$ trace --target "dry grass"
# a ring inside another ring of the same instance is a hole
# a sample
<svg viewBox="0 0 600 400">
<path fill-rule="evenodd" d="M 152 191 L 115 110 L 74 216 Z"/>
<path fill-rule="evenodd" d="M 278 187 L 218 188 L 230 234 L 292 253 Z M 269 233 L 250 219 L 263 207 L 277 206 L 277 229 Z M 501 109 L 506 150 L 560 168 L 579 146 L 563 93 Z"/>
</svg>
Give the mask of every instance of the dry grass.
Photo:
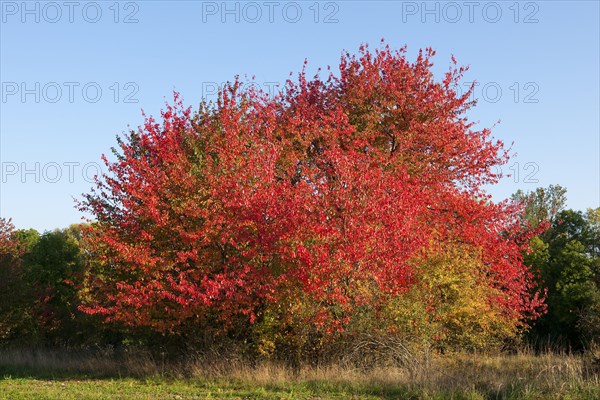
<svg viewBox="0 0 600 400">
<path fill-rule="evenodd" d="M 127 354 L 120 356 L 111 351 L 80 351 L 35 349 L 37 350 L 23 349 L 10 349 L 8 350 L 0 350 L 0 375 L 55 377 L 65 377 L 82 375 L 96 377 L 137 377 L 152 376 L 162 372 L 158 363 L 148 354 L 144 352 L 139 352 L 135 355 Z"/>
<path fill-rule="evenodd" d="M 352 393 L 358 397 L 381 398 L 470 398 L 493 399 L 524 398 L 538 399 L 554 398 L 592 399 L 600 397 L 600 379 L 592 358 L 584 355 L 548 353 L 538 355 L 525 351 L 514 354 L 454 354 L 450 355 L 428 354 L 403 367 L 378 367 L 366 368 L 340 364 L 316 367 L 291 368 L 267 362 L 256 365 L 238 358 L 197 357 L 184 363 L 170 364 L 141 352 L 118 356 L 111 352 L 93 354 L 49 351 L 12 351 L 0 352 L 0 375 L 51 380 L 55 379 L 148 378 L 170 381 L 203 383 L 221 387 L 267 388 L 282 390 L 293 388 L 292 392 L 328 398 L 330 393 Z"/>
<path fill-rule="evenodd" d="M 201 364 L 192 366 L 192 375 L 212 379 L 232 379 L 243 382 L 252 382 L 258 385 L 284 385 L 292 383 L 313 382 L 327 382 L 333 385 L 342 385 L 371 386 L 389 388 L 401 386 L 411 391 L 439 392 L 444 393 L 457 391 L 482 393 L 487 398 L 507 398 L 516 393 L 537 393 L 549 395 L 553 397 L 580 391 L 595 387 L 600 389 L 600 377 L 590 369 L 584 356 L 549 353 L 537 355 L 527 352 L 510 355 L 460 354 L 431 356 L 421 362 L 416 362 L 409 368 L 395 368 L 391 367 L 366 369 L 335 365 L 320 367 L 308 367 L 295 370 L 272 364 L 263 364 L 252 367 L 243 363 L 217 366 Z M 600 390 L 590 392 L 590 398 L 600 398 Z"/>
</svg>

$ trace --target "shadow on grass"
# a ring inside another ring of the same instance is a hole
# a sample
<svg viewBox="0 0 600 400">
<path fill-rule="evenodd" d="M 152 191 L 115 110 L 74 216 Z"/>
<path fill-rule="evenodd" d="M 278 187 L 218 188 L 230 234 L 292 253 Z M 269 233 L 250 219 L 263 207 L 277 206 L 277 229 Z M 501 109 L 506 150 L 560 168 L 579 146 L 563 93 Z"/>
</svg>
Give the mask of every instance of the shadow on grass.
<svg viewBox="0 0 600 400">
<path fill-rule="evenodd" d="M 165 363 L 156 362 L 152 357 L 145 354 L 141 356 L 131 357 L 124 355 L 91 350 L 81 351 L 32 349 L 13 349 L 0 351 L 0 378 L 23 378 L 45 380 L 111 379 L 120 378 L 130 378 L 141 379 L 153 376 L 158 376 L 165 372 Z"/>
</svg>

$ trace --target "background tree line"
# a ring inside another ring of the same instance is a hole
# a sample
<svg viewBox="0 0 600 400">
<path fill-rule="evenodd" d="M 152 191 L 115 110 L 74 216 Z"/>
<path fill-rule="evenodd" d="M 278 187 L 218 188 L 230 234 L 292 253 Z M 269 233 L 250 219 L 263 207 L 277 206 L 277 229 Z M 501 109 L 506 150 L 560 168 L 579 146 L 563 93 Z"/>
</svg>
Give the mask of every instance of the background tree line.
<svg viewBox="0 0 600 400">
<path fill-rule="evenodd" d="M 565 208 L 566 200 L 566 189 L 558 185 L 552 185 L 547 188 L 539 188 L 531 193 L 518 192 L 512 197 L 527 202 L 524 217 L 533 227 L 548 222 L 549 228 L 531 241 L 532 252 L 525 255 L 525 262 L 533 269 L 539 272 L 538 285 L 547 291 L 547 311 L 536 323 L 528 335 L 529 340 L 540 346 L 549 345 L 580 348 L 600 339 L 600 208 L 589 209 L 585 212 Z"/>
<path fill-rule="evenodd" d="M 67 228 L 40 233 L 32 229 L 14 229 L 9 221 L 1 220 L 0 226 L 0 346 L 38 346 L 53 347 L 58 346 L 81 347 L 115 345 L 132 343 L 168 346 L 173 344 L 174 337 L 157 335 L 146 329 L 129 329 L 104 323 L 100 318 L 88 315 L 79 310 L 80 300 L 79 286 L 86 263 L 91 261 L 81 237 L 82 225 L 72 225 Z M 523 219 L 533 226 L 548 223 L 548 229 L 531 239 L 531 250 L 524 255 L 526 264 L 538 272 L 536 282 L 539 288 L 547 291 L 547 311 L 520 338 L 521 342 L 541 348 L 568 349 L 582 349 L 600 340 L 600 208 L 589 209 L 585 212 L 565 208 L 566 200 L 566 189 L 552 185 L 547 188 L 539 188 L 530 193 L 518 192 L 512 198 L 527 203 Z M 408 309 L 415 304 L 401 304 Z M 266 324 L 259 329 L 269 329 Z M 478 316 L 474 314 L 472 323 Z"/>
</svg>

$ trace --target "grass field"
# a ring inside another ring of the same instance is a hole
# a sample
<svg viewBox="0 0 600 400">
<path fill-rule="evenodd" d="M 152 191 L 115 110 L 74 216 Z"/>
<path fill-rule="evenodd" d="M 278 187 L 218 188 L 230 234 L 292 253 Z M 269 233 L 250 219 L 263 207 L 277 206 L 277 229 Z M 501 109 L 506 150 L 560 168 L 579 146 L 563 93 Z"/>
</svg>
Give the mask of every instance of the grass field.
<svg viewBox="0 0 600 400">
<path fill-rule="evenodd" d="M 600 399 L 600 379 L 584 356 L 559 354 L 469 355 L 465 354 L 430 357 L 424 363 L 416 363 L 410 368 L 379 368 L 366 370 L 337 366 L 291 370 L 285 367 L 268 364 L 252 367 L 240 362 L 207 363 L 198 361 L 168 367 L 147 357 L 129 357 L 119 360 L 105 356 L 20 352 L 0 352 L 0 399 L 288 399 Z"/>
</svg>

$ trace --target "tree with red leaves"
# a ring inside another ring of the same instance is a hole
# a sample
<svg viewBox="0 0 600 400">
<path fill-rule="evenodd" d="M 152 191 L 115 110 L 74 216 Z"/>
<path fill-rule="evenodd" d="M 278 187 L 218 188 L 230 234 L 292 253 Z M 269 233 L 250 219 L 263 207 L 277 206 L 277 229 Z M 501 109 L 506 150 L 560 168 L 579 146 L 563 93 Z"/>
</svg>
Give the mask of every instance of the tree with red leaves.
<svg viewBox="0 0 600 400">
<path fill-rule="evenodd" d="M 26 318 L 24 314 L 24 294 L 26 286 L 25 284 L 22 267 L 22 257 L 25 251 L 25 246 L 20 242 L 16 236 L 14 226 L 10 220 L 0 218 L 0 340 L 6 340 L 13 339 L 18 336 Z"/>
<path fill-rule="evenodd" d="M 477 130 L 464 114 L 475 104 L 469 101 L 472 91 L 459 95 L 455 92 L 467 68 L 456 67 L 456 60 L 439 83 L 431 73 L 433 50 L 421 51 L 413 64 L 405 59 L 406 48 L 394 51 L 387 46 L 373 52 L 363 45 L 358 55 L 343 55 L 337 76 L 307 78 L 303 69 L 296 81 L 288 80 L 285 90 L 273 99 L 261 91 L 241 90 L 239 80 L 226 88 L 215 104 L 203 104 L 194 115 L 178 97 L 162 113 L 160 123 L 149 117 L 143 126 L 120 139 L 115 162 L 104 158 L 110 173 L 97 179 L 97 187 L 79 204 L 97 219 L 87 233 L 87 242 L 96 259 L 88 268 L 81 293 L 84 311 L 131 326 L 146 326 L 162 332 L 182 332 L 190 325 L 213 326 L 222 331 L 259 324 L 267 320 L 281 327 L 302 324 L 324 334 L 351 330 L 365 314 L 392 333 L 394 321 L 386 319 L 385 307 L 415 286 L 418 275 L 415 262 L 446 248 L 467 248 L 487 289 L 485 301 L 501 308 L 501 314 L 517 327 L 541 312 L 544 303 L 532 290 L 532 276 L 522 263 L 521 251 L 527 240 L 519 224 L 519 208 L 506 202 L 494 203 L 482 185 L 497 183 L 496 167 L 509 161 L 503 143 L 493 140 L 489 129 Z"/>
</svg>

